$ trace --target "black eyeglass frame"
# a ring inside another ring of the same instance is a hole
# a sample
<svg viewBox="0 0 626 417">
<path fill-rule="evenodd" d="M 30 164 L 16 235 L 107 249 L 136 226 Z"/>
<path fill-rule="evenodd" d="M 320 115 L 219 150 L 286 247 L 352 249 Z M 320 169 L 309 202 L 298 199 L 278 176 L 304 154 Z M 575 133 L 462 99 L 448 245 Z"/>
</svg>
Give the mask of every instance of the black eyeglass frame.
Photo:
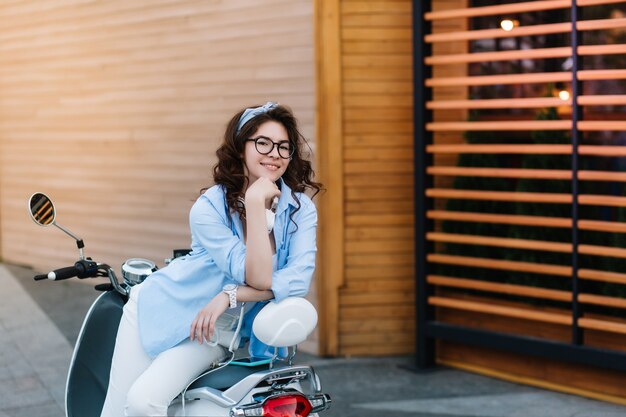
<svg viewBox="0 0 626 417">
<path fill-rule="evenodd" d="M 273 151 L 275 147 L 278 149 L 278 155 L 283 159 L 290 159 L 296 151 L 295 146 L 292 146 L 289 141 L 285 141 L 275 142 L 269 138 L 264 136 L 258 136 L 260 137 L 247 139 L 243 142 L 247 142 L 251 141 L 254 142 L 256 151 L 262 155 L 269 155 Z M 266 152 L 260 152 L 257 141 L 260 139 L 262 139 L 272 143 L 272 147 Z M 280 144 L 281 145 L 286 143 L 290 145 L 290 151 L 289 155 L 285 157 L 281 152 Z"/>
</svg>

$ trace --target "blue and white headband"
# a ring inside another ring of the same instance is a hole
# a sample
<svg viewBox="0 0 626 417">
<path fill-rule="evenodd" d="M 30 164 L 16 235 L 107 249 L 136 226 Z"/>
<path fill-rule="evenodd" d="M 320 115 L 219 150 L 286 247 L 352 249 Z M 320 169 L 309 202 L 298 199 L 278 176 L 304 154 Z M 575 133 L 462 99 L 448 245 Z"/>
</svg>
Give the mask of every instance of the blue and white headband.
<svg viewBox="0 0 626 417">
<path fill-rule="evenodd" d="M 272 109 L 276 108 L 280 104 L 273 102 L 268 102 L 262 106 L 254 108 L 248 108 L 244 111 L 239 120 L 237 127 L 237 133 L 239 133 L 243 126 L 250 120 L 257 116 L 265 113 Z"/>
</svg>

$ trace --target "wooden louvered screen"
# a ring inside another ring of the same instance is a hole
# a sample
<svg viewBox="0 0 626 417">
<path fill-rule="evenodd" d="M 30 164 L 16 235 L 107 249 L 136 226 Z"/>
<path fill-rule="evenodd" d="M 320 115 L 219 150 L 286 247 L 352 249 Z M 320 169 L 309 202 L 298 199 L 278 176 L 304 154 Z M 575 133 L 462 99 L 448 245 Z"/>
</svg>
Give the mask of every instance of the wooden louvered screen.
<svg viewBox="0 0 626 417">
<path fill-rule="evenodd" d="M 592 348 L 625 349 L 620 334 L 626 334 L 626 127 L 623 116 L 626 108 L 626 5 L 623 1 L 579 0 L 574 8 L 571 1 L 535 1 L 504 4 L 475 0 L 463 9 L 428 11 L 422 15 L 424 27 L 433 29 L 424 36 L 426 74 L 423 80 L 427 118 L 416 135 L 425 159 L 423 228 L 416 226 L 423 238 L 425 269 L 422 286 L 424 307 L 421 324 L 448 322 L 482 330 L 499 331 Z M 446 43 L 468 43 L 468 53 L 448 54 L 439 52 Z M 444 22 L 456 23 L 463 18 L 468 22 L 468 31 L 448 31 Z M 465 76 L 453 77 L 442 75 L 449 66 L 466 67 Z M 515 26 L 508 32 L 500 27 L 500 21 L 510 19 Z M 490 324 L 491 319 L 509 321 L 505 329 Z M 467 98 L 450 100 L 445 96 L 464 91 Z M 434 330 L 426 337 L 438 336 Z M 536 326 L 524 325 L 531 320 Z"/>
</svg>

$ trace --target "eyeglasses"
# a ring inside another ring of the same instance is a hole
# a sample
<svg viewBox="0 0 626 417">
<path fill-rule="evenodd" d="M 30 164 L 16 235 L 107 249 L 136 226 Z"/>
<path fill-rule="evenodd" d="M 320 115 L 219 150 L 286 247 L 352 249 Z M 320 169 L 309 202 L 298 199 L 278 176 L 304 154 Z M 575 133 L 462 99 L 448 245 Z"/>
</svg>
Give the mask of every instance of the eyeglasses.
<svg viewBox="0 0 626 417">
<path fill-rule="evenodd" d="M 271 153 L 275 147 L 277 147 L 279 156 L 284 159 L 288 159 L 294 154 L 295 149 L 288 141 L 274 142 L 270 139 L 264 136 L 260 136 L 256 138 L 247 139 L 246 142 L 251 141 L 255 143 L 255 147 L 258 153 L 263 155 L 267 155 Z"/>
</svg>

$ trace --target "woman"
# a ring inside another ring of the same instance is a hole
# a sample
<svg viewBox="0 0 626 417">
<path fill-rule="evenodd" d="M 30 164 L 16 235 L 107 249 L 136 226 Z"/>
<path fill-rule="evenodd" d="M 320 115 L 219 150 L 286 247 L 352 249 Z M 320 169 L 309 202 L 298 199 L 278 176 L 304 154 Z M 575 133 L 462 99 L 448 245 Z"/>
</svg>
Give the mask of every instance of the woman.
<svg viewBox="0 0 626 417">
<path fill-rule="evenodd" d="M 304 296 L 308 291 L 315 265 L 317 213 L 311 199 L 302 192 L 309 188 L 315 196 L 322 186 L 314 181 L 311 163 L 302 157 L 302 147 L 306 142 L 298 130 L 296 120 L 289 109 L 271 102 L 260 107 L 248 108 L 237 113 L 228 124 L 222 144 L 217 152 L 218 162 L 214 169 L 215 185 L 204 192 L 192 207 L 190 214 L 192 252 L 151 275 L 147 280 L 133 288 L 124 310 L 117 337 L 106 400 L 101 416 L 166 416 L 168 405 L 198 374 L 226 357 L 226 350 L 218 344 L 209 343 L 216 330 L 216 320 L 229 308 L 235 307 L 237 302 L 279 301 L 288 296 Z M 252 356 L 267 356 L 270 350 L 250 333 L 252 319 L 264 304 L 258 304 L 245 314 L 244 329 L 250 338 L 250 352 Z"/>
</svg>

